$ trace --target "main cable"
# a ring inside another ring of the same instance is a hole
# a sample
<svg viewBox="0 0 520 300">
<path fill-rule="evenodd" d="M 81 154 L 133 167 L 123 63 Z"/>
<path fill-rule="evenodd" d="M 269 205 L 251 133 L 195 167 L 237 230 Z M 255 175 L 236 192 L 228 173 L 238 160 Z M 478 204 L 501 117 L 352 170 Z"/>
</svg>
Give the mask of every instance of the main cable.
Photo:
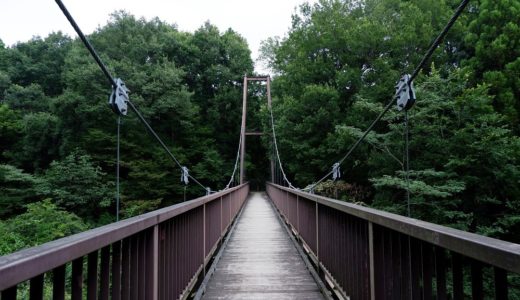
<svg viewBox="0 0 520 300">
<path fill-rule="evenodd" d="M 447 34 L 456 21 L 460 16 L 466 7 L 470 0 L 463 0 L 458 7 L 448 22 L 440 33 L 432 43 L 420 62 L 414 70 L 407 83 L 408 85 L 412 83 L 426 64 Z M 339 162 L 340 165 L 345 161 L 360 144 L 372 130 L 375 126 L 388 111 L 391 107 L 394 101 L 393 97 L 388 103 L 383 110 L 365 131 L 364 133 L 355 143 L 349 150 L 347 153 Z M 332 169 L 324 176 L 319 180 L 304 190 L 312 190 L 320 183 L 333 173 Z M 401 89 L 396 92 L 396 94 L 400 94 L 401 90 L 406 85 L 403 85 Z"/>
<path fill-rule="evenodd" d="M 88 40 L 83 33 L 61 0 L 54 0 L 58 5 L 88 50 L 112 86 L 116 88 L 117 84 L 116 81 L 107 68 L 96 51 Z M 128 104 L 152 136 L 153 136 L 179 168 L 183 167 L 178 160 L 173 154 L 154 130 L 142 115 L 132 102 L 128 98 Z M 189 177 L 206 191 L 208 189 L 192 176 L 190 175 Z"/>
</svg>

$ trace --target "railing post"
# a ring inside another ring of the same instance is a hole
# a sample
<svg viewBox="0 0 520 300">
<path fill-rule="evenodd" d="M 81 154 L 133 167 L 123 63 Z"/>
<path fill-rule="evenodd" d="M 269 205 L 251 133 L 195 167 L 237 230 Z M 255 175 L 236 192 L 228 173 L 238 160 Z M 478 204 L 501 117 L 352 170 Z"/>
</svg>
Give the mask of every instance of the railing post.
<svg viewBox="0 0 520 300">
<path fill-rule="evenodd" d="M 296 222 L 297 230 L 298 234 L 300 232 L 299 219 L 299 197 L 300 196 L 296 195 Z"/>
<path fill-rule="evenodd" d="M 159 275 L 159 225 L 155 225 L 153 229 L 152 238 L 152 253 L 153 259 L 152 288 L 153 292 L 152 297 L 153 300 L 158 300 L 158 291 L 159 285 L 158 287 Z"/>
<path fill-rule="evenodd" d="M 223 197 L 220 197 L 220 237 L 222 238 L 224 232 L 223 227 Z"/>
<path fill-rule="evenodd" d="M 318 271 L 320 271 L 320 267 L 319 250 L 319 228 L 318 207 L 318 203 L 319 202 L 315 201 L 315 210 L 316 218 L 315 216 L 316 228 L 316 255 L 318 263 Z"/>
<path fill-rule="evenodd" d="M 370 299 L 375 300 L 375 277 L 374 270 L 375 272 L 374 263 L 374 241 L 373 228 L 373 224 L 372 222 L 368 222 L 368 240 L 369 246 L 368 244 L 369 258 L 369 265 L 370 287 Z"/>
<path fill-rule="evenodd" d="M 206 203 L 204 203 L 203 206 L 203 259 L 202 257 L 203 265 L 203 273 L 205 276 L 206 272 Z"/>
</svg>

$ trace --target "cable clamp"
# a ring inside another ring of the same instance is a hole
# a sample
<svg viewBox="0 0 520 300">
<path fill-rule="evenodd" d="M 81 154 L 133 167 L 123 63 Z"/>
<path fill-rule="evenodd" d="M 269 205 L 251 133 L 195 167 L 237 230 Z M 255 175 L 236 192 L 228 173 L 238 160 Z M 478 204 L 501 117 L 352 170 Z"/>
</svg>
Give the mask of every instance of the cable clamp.
<svg viewBox="0 0 520 300">
<path fill-rule="evenodd" d="M 189 169 L 187 167 L 183 166 L 181 169 L 181 182 L 183 182 L 186 186 L 189 182 Z"/>
<path fill-rule="evenodd" d="M 335 181 L 341 177 L 340 163 L 338 162 L 334 164 L 332 168 L 332 172 L 333 180 Z"/>
<path fill-rule="evenodd" d="M 119 77 L 116 80 L 116 86 L 112 86 L 112 92 L 109 98 L 109 105 L 114 112 L 119 115 L 127 115 L 128 109 L 128 105 L 129 97 L 128 93 L 130 92 L 123 81 Z"/>
<path fill-rule="evenodd" d="M 406 111 L 410 109 L 414 105 L 416 98 L 413 82 L 410 81 L 412 75 L 408 74 L 404 74 L 398 82 L 395 87 L 396 91 L 395 97 L 396 97 L 398 111 L 402 111 L 403 109 Z"/>
</svg>

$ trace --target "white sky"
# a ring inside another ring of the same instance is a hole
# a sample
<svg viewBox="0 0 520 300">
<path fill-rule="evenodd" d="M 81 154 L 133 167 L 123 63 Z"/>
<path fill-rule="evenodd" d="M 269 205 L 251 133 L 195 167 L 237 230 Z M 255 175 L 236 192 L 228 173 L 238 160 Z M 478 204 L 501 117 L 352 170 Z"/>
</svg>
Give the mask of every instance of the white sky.
<svg viewBox="0 0 520 300">
<path fill-rule="evenodd" d="M 291 16 L 299 4 L 306 2 L 316 2 L 316 0 L 265 0 L 259 1 L 241 0 L 97 0 L 62 0 L 85 34 L 89 34 L 99 27 L 105 25 L 109 18 L 109 14 L 117 10 L 124 10 L 138 17 L 144 17 L 150 19 L 157 16 L 162 20 L 172 24 L 177 24 L 180 30 L 193 32 L 208 20 L 219 28 L 221 32 L 230 27 L 247 39 L 252 55 L 253 60 L 256 60 L 261 41 L 273 36 L 284 36 L 291 24 Z M 7 45 L 11 45 L 19 41 L 26 41 L 37 35 L 44 37 L 51 32 L 60 30 L 75 38 L 76 35 L 54 0 L 0 0 L 0 39 Z M 257 63 L 257 72 L 265 71 Z"/>
</svg>

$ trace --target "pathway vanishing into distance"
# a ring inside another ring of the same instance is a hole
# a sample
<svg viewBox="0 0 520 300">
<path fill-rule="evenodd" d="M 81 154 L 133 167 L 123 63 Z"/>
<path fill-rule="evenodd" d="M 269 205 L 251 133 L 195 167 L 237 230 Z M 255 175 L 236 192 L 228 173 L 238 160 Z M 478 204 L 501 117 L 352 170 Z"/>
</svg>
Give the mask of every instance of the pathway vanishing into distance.
<svg viewBox="0 0 520 300">
<path fill-rule="evenodd" d="M 242 214 L 217 266 L 215 272 L 209 281 L 203 299 L 324 299 L 317 285 L 286 231 L 279 222 L 275 213 L 264 193 L 251 193 Z"/>
</svg>

